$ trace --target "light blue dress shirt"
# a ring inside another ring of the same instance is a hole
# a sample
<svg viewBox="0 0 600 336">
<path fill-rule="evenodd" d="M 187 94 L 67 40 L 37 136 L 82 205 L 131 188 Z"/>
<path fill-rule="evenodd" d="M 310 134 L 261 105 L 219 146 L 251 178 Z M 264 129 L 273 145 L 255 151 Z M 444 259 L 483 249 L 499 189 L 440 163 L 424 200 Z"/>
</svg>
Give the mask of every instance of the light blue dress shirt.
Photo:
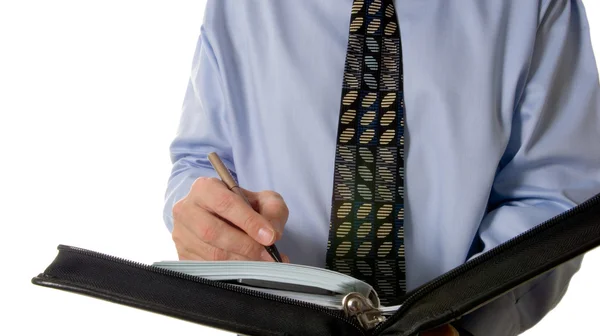
<svg viewBox="0 0 600 336">
<path fill-rule="evenodd" d="M 581 1 L 555 0 L 458 0 L 395 0 L 402 36 L 407 138 L 405 224 L 407 269 L 407 285 L 410 290 L 600 192 L 600 89 L 586 15 Z M 171 207 L 188 193 L 192 181 L 201 176 L 216 176 L 207 159 L 208 152 L 217 151 L 236 175 L 241 186 L 256 191 L 269 189 L 281 193 L 291 210 L 282 240 L 276 244 L 295 263 L 324 266 L 328 236 L 336 135 L 352 0 L 253 1 L 213 0 L 208 3 L 194 59 L 178 132 L 171 146 L 173 169 L 168 184 L 164 214 L 167 227 L 172 230 Z M 561 299 L 573 274 L 578 270 L 581 259 L 574 260 L 466 316 L 460 323 L 476 336 L 512 336 L 534 325 Z"/>
</svg>

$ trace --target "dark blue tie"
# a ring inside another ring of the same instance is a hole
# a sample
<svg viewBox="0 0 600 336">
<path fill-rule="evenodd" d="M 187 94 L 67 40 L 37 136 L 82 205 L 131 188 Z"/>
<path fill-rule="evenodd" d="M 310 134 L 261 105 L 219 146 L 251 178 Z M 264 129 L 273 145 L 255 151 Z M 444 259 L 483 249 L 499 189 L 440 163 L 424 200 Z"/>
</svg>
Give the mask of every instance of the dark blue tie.
<svg viewBox="0 0 600 336">
<path fill-rule="evenodd" d="M 379 294 L 382 304 L 387 304 L 406 292 L 404 246 L 404 112 L 402 62 L 400 32 L 393 1 L 379 0 L 355 0 L 352 9 L 343 83 L 335 160 L 333 195 L 326 266 L 330 269 L 347 274 L 371 284 Z"/>
</svg>

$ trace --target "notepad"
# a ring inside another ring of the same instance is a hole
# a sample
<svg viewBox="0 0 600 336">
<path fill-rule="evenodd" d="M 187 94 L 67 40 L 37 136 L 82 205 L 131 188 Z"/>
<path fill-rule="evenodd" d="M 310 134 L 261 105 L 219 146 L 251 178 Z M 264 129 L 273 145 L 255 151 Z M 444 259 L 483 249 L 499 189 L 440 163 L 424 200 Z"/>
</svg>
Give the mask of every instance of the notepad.
<svg viewBox="0 0 600 336">
<path fill-rule="evenodd" d="M 210 280 L 228 283 L 265 293 L 286 297 L 335 309 L 342 309 L 343 305 L 342 301 L 345 296 L 351 293 L 357 293 L 364 297 L 369 299 L 373 306 L 385 314 L 390 314 L 396 311 L 400 306 L 384 306 L 380 304 L 378 295 L 372 286 L 367 283 L 342 273 L 316 267 L 286 263 L 278 263 L 255 261 L 162 261 L 152 264 L 156 267 L 203 278 Z"/>
</svg>

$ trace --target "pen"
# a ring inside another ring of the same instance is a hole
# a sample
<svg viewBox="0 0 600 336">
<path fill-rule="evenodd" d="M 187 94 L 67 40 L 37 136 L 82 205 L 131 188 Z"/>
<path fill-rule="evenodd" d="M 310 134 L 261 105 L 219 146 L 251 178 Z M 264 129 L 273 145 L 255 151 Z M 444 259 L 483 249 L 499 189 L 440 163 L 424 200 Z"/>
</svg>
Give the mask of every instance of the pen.
<svg viewBox="0 0 600 336">
<path fill-rule="evenodd" d="M 212 152 L 208 154 L 208 158 L 211 164 L 216 171 L 220 178 L 226 185 L 230 190 L 240 196 L 247 204 L 251 206 L 250 202 L 248 200 L 240 188 L 231 174 L 229 170 L 224 164 L 216 152 Z M 275 245 L 274 244 L 270 246 L 265 246 L 265 248 L 274 260 L 278 262 L 282 262 L 282 259 Z"/>
</svg>

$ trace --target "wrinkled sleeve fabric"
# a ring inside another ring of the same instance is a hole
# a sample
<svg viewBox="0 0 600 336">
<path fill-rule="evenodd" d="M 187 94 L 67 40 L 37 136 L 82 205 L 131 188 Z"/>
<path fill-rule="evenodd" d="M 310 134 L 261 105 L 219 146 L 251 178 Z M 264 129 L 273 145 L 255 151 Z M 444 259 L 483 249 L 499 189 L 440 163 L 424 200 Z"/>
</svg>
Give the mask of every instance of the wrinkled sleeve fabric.
<svg viewBox="0 0 600 336">
<path fill-rule="evenodd" d="M 592 49 L 587 18 L 581 1 L 556 0 L 547 2 L 542 13 L 527 80 L 514 112 L 511 135 L 505 154 L 500 163 L 490 198 L 489 210 L 483 220 L 478 233 L 484 249 L 472 258 L 554 216 L 573 207 L 600 192 L 600 96 L 597 67 Z M 566 291 L 571 278 L 579 270 L 582 258 L 577 258 L 469 314 L 456 324 L 476 336 L 507 336 L 518 335 L 536 324 L 559 303 Z"/>
<path fill-rule="evenodd" d="M 164 221 L 170 232 L 173 227 L 172 208 L 175 203 L 187 195 L 193 182 L 199 177 L 217 177 L 207 158 L 208 153 L 216 151 L 235 176 L 235 168 L 232 162 L 232 153 L 227 126 L 227 103 L 224 97 L 222 79 L 220 75 L 219 66 L 211 42 L 211 35 L 203 24 L 197 43 L 193 59 L 191 73 L 184 99 L 179 124 L 176 135 L 169 148 L 170 157 L 173 165 L 168 181 L 163 212 Z"/>
</svg>

